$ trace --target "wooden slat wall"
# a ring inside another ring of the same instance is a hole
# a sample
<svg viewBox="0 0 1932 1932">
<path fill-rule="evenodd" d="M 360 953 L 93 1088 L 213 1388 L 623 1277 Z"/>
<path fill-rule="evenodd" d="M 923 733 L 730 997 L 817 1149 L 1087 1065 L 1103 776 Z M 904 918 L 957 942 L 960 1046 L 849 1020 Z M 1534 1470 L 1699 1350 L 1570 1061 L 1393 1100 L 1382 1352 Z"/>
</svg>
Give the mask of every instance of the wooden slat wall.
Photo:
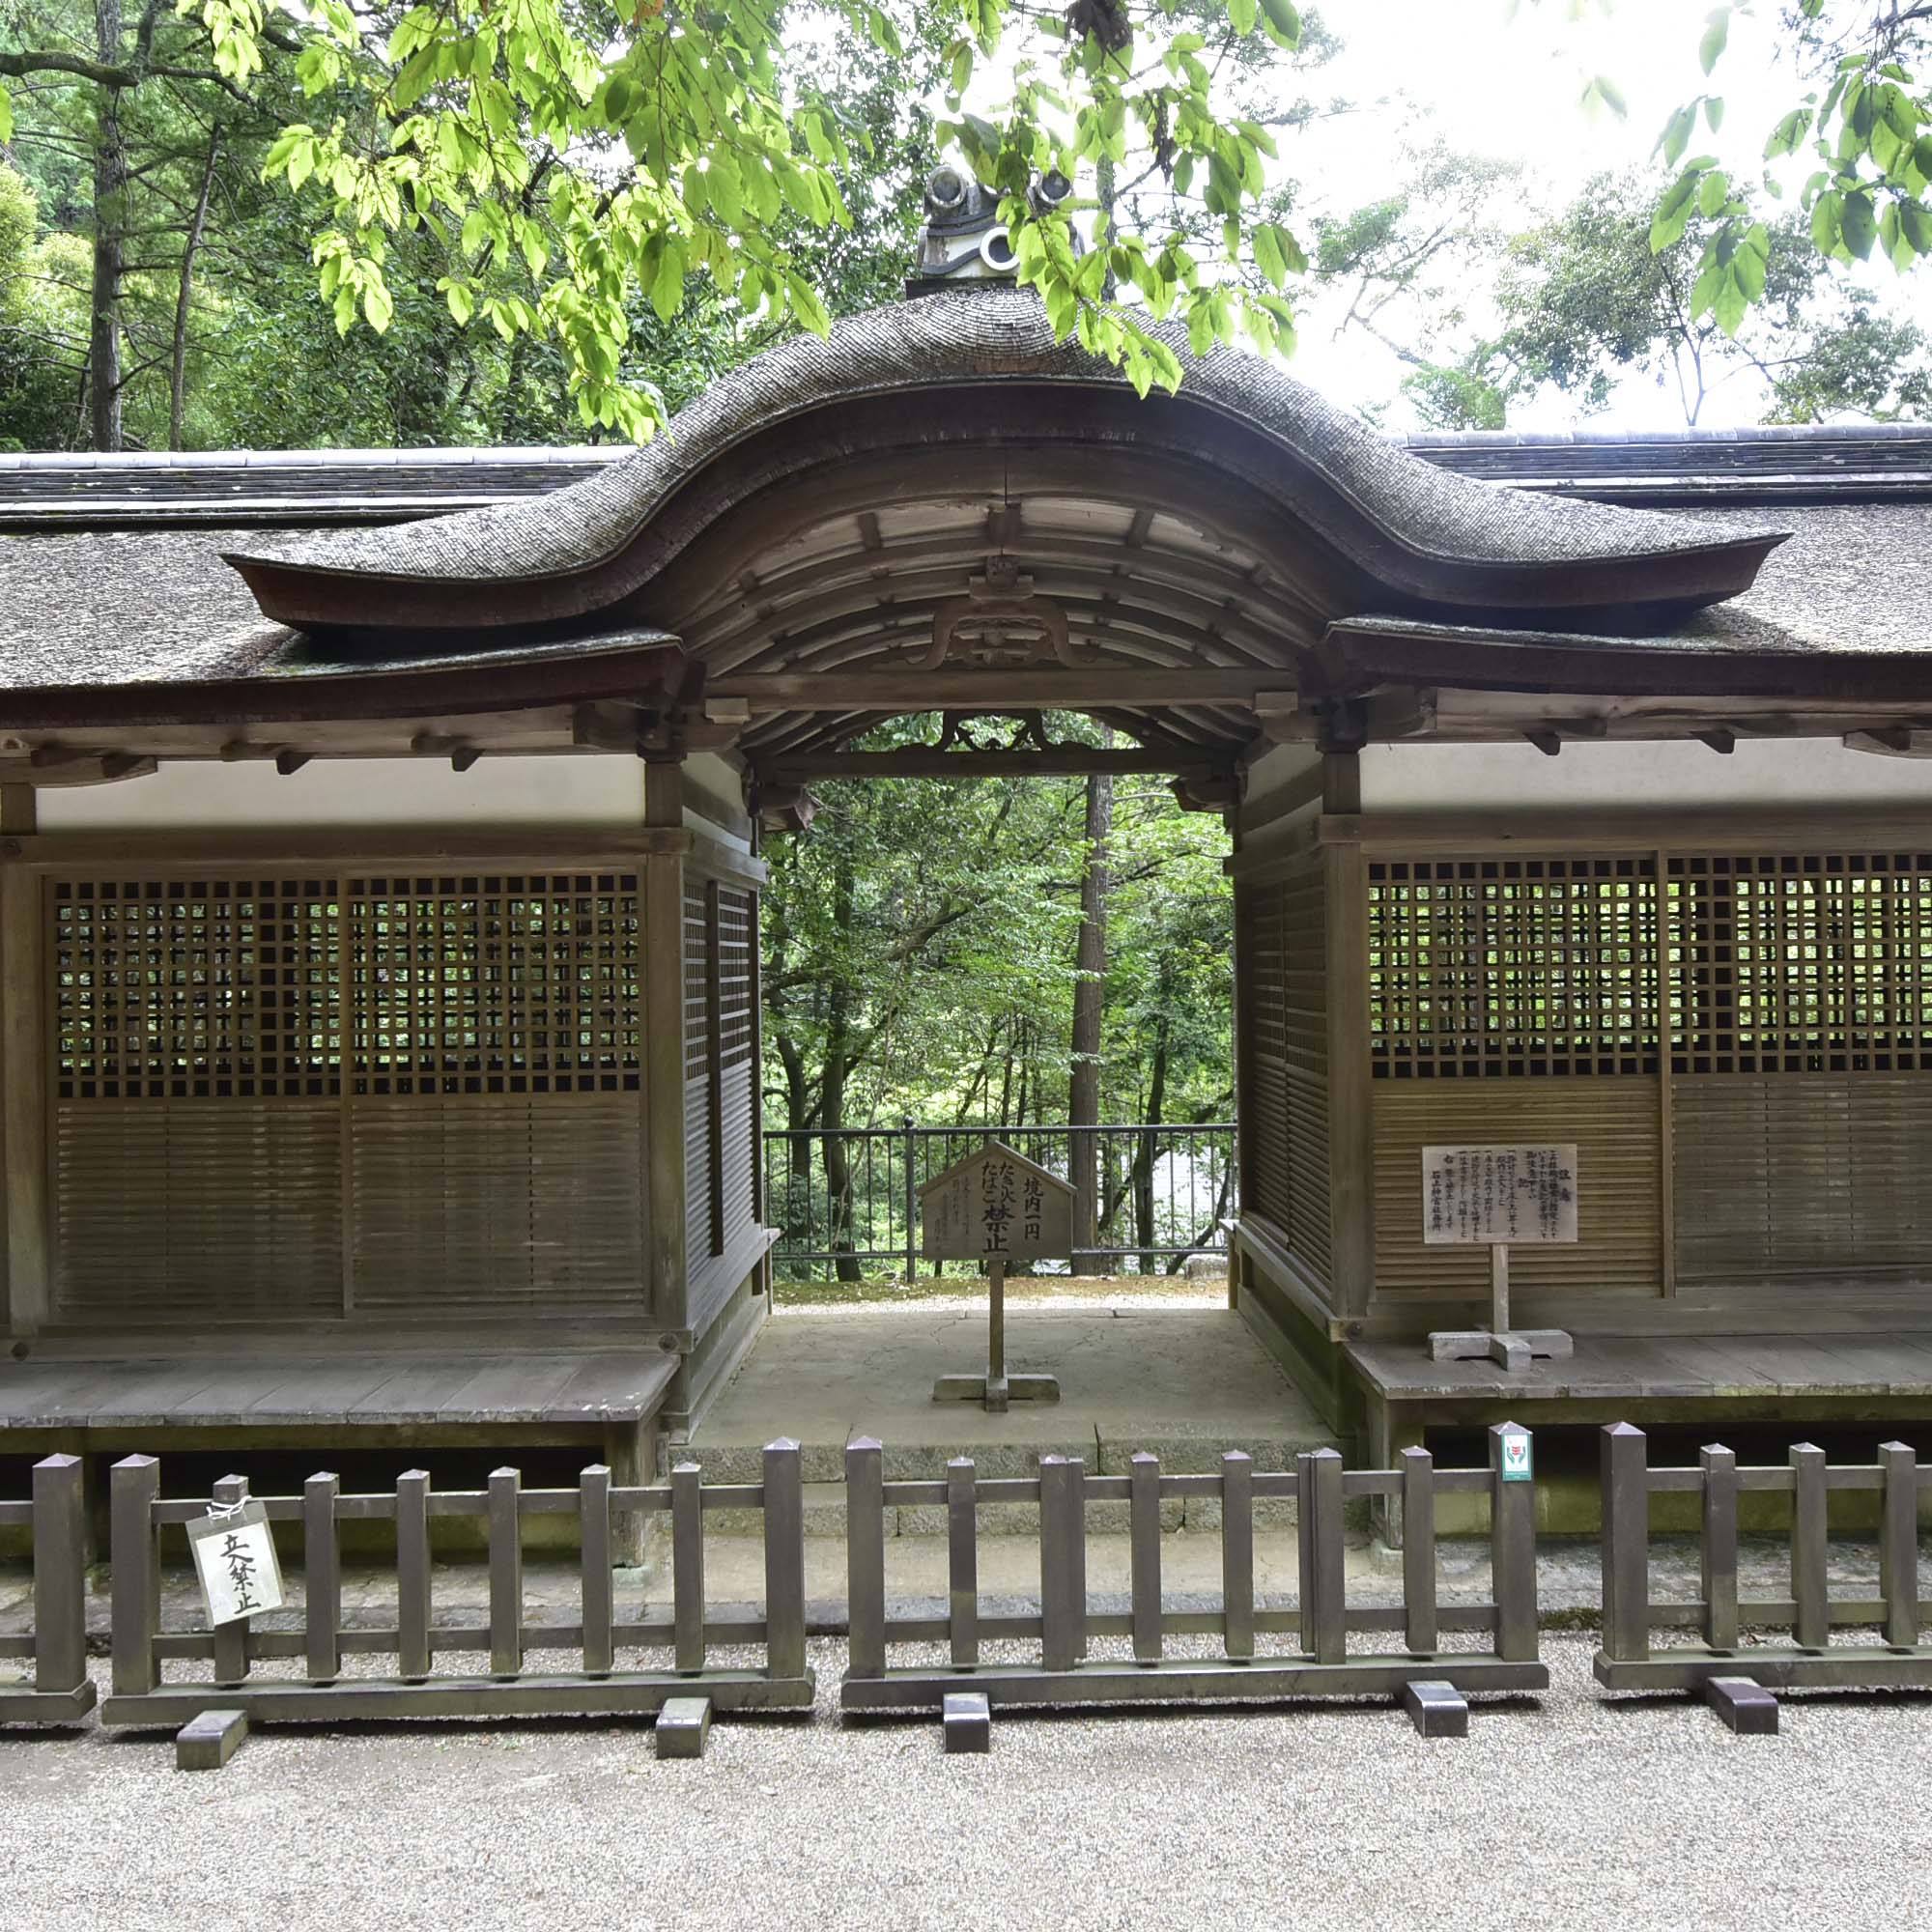
<svg viewBox="0 0 1932 1932">
<path fill-rule="evenodd" d="M 1318 851 L 1285 877 L 1239 889 L 1243 1029 L 1242 1207 L 1266 1217 L 1287 1236 L 1291 1251 L 1316 1282 L 1325 1282 L 1331 1265 L 1323 874 Z"/>
<path fill-rule="evenodd" d="M 719 922 L 718 1051 L 721 1070 L 718 1130 L 723 1249 L 753 1223 L 755 1209 L 754 1172 L 757 1155 L 753 1088 L 757 1073 L 753 1057 L 754 1037 L 753 951 L 756 943 L 756 895 L 752 891 L 721 885 L 718 893 Z"/>
<path fill-rule="evenodd" d="M 357 1101 L 351 1139 L 355 1209 L 354 1283 L 356 1309 L 373 1313 L 572 1313 L 637 1306 L 643 1265 L 639 1179 L 642 1155 L 640 1113 L 632 1095 L 520 1095 L 428 1108 L 409 1098 Z"/>
<path fill-rule="evenodd" d="M 53 878 L 47 886 L 56 1301 L 61 1317 L 190 1321 L 433 1312 L 483 1317 L 639 1305 L 644 1273 L 638 877 L 628 872 L 508 869 L 446 874 Z"/>
<path fill-rule="evenodd" d="M 712 1103 L 712 1066 L 711 975 L 708 906 L 705 881 L 688 874 L 684 891 L 683 930 L 686 1188 L 688 1255 L 693 1265 L 721 1250 L 714 1209 L 714 1146 L 716 1126 Z"/>
<path fill-rule="evenodd" d="M 338 1102 L 328 1099 L 228 1101 L 134 1099 L 55 1102 L 52 1122 L 55 1235 L 55 1314 L 64 1321 L 107 1317 L 135 1322 L 331 1316 L 341 1303 L 341 1142 Z"/>
<path fill-rule="evenodd" d="M 1521 1290 L 1640 1293 L 1661 1292 L 1661 1148 L 1659 1084 L 1654 1076 L 1576 1076 L 1535 1080 L 1377 1081 L 1374 1090 L 1376 1158 L 1376 1278 L 1378 1294 L 1477 1299 L 1489 1293 L 1489 1250 L 1425 1246 L 1422 1237 L 1421 1151 L 1425 1145 L 1448 1143 L 1575 1142 L 1578 1148 L 1579 1240 L 1575 1247 L 1522 1247 L 1511 1251 L 1511 1285 Z"/>
<path fill-rule="evenodd" d="M 1926 1268 L 1932 1254 L 1932 1083 L 1922 1074 L 1847 1074 L 1678 1077 L 1675 1088 L 1677 1129 L 1685 1155 L 1679 1162 L 1676 1196 L 1677 1272 L 1683 1283 L 1741 1284 L 1786 1275 Z"/>
</svg>

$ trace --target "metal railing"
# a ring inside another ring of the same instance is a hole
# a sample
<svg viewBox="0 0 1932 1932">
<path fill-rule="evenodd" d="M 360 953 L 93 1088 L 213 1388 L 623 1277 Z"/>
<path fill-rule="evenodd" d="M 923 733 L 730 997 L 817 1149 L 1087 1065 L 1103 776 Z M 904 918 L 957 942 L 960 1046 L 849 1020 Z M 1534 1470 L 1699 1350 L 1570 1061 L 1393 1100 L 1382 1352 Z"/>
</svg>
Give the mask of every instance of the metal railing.
<svg viewBox="0 0 1932 1932">
<path fill-rule="evenodd" d="M 895 1128 L 772 1129 L 764 1135 L 766 1214 L 781 1231 L 773 1264 L 794 1280 L 832 1272 L 852 1280 L 886 1269 L 911 1282 L 920 1266 L 918 1189 L 992 1138 L 1076 1184 L 1074 1151 L 1092 1163 L 1095 1239 L 1075 1249 L 1077 1257 L 1134 1262 L 1143 1273 L 1177 1268 L 1190 1255 L 1226 1252 L 1225 1223 L 1236 1208 L 1234 1123 L 920 1127 L 907 1119 Z M 930 1273 L 965 1264 L 930 1263 Z"/>
<path fill-rule="evenodd" d="M 1715 1677 L 1745 1676 L 1768 1688 L 1932 1687 L 1932 1649 L 1921 1645 L 1918 1528 L 1919 1496 L 1932 1485 L 1932 1465 L 1919 1465 L 1910 1445 L 1883 1443 L 1874 1463 L 1829 1465 L 1824 1450 L 1807 1442 L 1794 1445 L 1785 1465 L 1741 1466 L 1728 1447 L 1706 1446 L 1694 1466 L 1651 1467 L 1643 1431 L 1619 1423 L 1602 1432 L 1604 1627 L 1594 1673 L 1610 1690 L 1694 1690 Z M 1700 1602 L 1661 1604 L 1650 1597 L 1650 1498 L 1669 1491 L 1699 1497 L 1702 1586 Z M 1789 1598 L 1742 1600 L 1739 1589 L 1739 1508 L 1741 1495 L 1765 1492 L 1791 1496 Z M 1862 1492 L 1879 1499 L 1879 1574 L 1877 1595 L 1832 1595 L 1827 1505 L 1833 1492 Z M 1876 1629 L 1881 1641 L 1835 1644 L 1834 1631 Z M 1695 1634 L 1653 1648 L 1652 1630 Z M 1765 1640 L 1763 1627 L 1788 1629 L 1790 1642 Z M 1758 1634 L 1747 1646 L 1742 1632 Z"/>
<path fill-rule="evenodd" d="M 880 1443 L 861 1437 L 847 1447 L 849 1662 L 839 1698 L 843 1710 L 937 1707 L 949 1691 L 981 1691 L 993 1705 L 1250 1702 L 1290 1696 L 1390 1694 L 1420 1682 L 1448 1683 L 1463 1690 L 1546 1690 L 1548 1672 L 1539 1656 L 1533 1486 L 1509 1472 L 1528 1468 L 1527 1432 L 1507 1423 L 1490 1430 L 1490 1468 L 1437 1471 L 1427 1450 L 1406 1450 L 1401 1470 L 1348 1471 L 1332 1448 L 1298 1454 L 1293 1470 L 1258 1472 L 1245 1453 L 1229 1452 L 1214 1472 L 1166 1474 L 1152 1454 L 1133 1455 L 1130 1475 L 1088 1475 L 1082 1460 L 1043 1455 L 1036 1478 L 980 1478 L 970 1458 L 951 1461 L 946 1481 L 886 1481 Z M 887 1507 L 944 1505 L 949 1520 L 949 1606 L 941 1618 L 894 1616 L 888 1607 L 882 1519 Z M 1161 1502 L 1208 1497 L 1220 1505 L 1223 1586 L 1218 1607 L 1172 1609 L 1162 1592 Z M 1345 1511 L 1351 1501 L 1401 1496 L 1406 1509 L 1403 1604 L 1385 1607 L 1349 1605 L 1345 1585 Z M 1040 1597 L 1016 1613 L 984 1609 L 978 1579 L 978 1509 L 997 1504 L 1037 1506 Z M 1440 1493 L 1486 1493 L 1491 1499 L 1492 1601 L 1476 1605 L 1438 1604 L 1434 1498 Z M 1293 1498 L 1296 1517 L 1299 1584 L 1293 1608 L 1258 1603 L 1255 1585 L 1254 1503 L 1265 1498 Z M 1131 1606 L 1125 1613 L 1092 1609 L 1085 1568 L 1090 1508 L 1111 1505 L 1129 1512 Z M 888 1654 L 895 1645 L 946 1645 L 947 1661 L 893 1665 Z M 1038 1662 L 987 1660 L 984 1643 L 1038 1643 Z M 1169 1655 L 1165 1639 L 1176 1635 L 1218 1638 L 1218 1654 Z M 1132 1659 L 1091 1659 L 1093 1638 L 1130 1639 Z M 1476 1634 L 1483 1648 L 1442 1648 L 1446 1632 Z M 1350 1649 L 1351 1632 L 1392 1638 L 1385 1649 Z M 1504 1450 L 1510 1437 L 1521 1438 L 1515 1463 Z"/>
<path fill-rule="evenodd" d="M 782 1439 L 765 1447 L 761 1484 L 705 1485 L 696 1465 L 679 1465 L 667 1485 L 613 1487 L 608 1466 L 585 1467 L 576 1489 L 524 1490 L 515 1468 L 494 1470 L 484 1492 L 433 1492 L 425 1471 L 406 1471 L 390 1492 L 344 1494 L 333 1473 L 311 1476 L 301 1494 L 262 1498 L 270 1522 L 300 1523 L 304 1594 L 295 1628 L 257 1628 L 239 1620 L 209 1629 L 163 1628 L 159 1559 L 162 1535 L 208 1514 L 207 1498 L 162 1499 L 158 1461 L 131 1455 L 112 1469 L 112 1690 L 100 1709 L 108 1726 L 181 1726 L 211 1708 L 238 1709 L 262 1721 L 331 1721 L 359 1719 L 650 1713 L 674 1696 L 703 1695 L 721 1710 L 810 1707 L 815 1690 L 806 1657 L 803 1499 L 800 1446 Z M 703 1515 L 721 1508 L 760 1512 L 764 1546 L 765 1602 L 756 1620 L 718 1619 L 706 1610 Z M 524 1605 L 522 1524 L 534 1515 L 573 1516 L 580 1528 L 581 1614 L 567 1625 L 529 1622 Z M 640 1512 L 669 1515 L 674 1602 L 671 1616 L 620 1617 L 612 1578 L 612 1519 Z M 469 1626 L 438 1621 L 432 1612 L 431 1518 L 479 1519 L 488 1526 L 488 1621 Z M 396 1621 L 380 1629 L 345 1628 L 342 1613 L 341 1523 L 376 1520 L 395 1524 Z M 763 1651 L 763 1664 L 722 1668 L 709 1660 L 712 1645 Z M 576 1665 L 531 1672 L 525 1663 L 528 1651 L 577 1653 Z M 344 1673 L 350 1655 L 392 1658 L 392 1675 Z M 226 1507 L 248 1499 L 247 1480 L 230 1476 L 215 1486 L 214 1503 Z M 437 1660 L 454 1653 L 488 1658 L 487 1670 L 439 1670 Z M 190 1682 L 162 1674 L 169 1660 L 200 1662 L 206 1672 Z M 263 1660 L 296 1663 L 300 1675 L 255 1672 Z"/>
</svg>

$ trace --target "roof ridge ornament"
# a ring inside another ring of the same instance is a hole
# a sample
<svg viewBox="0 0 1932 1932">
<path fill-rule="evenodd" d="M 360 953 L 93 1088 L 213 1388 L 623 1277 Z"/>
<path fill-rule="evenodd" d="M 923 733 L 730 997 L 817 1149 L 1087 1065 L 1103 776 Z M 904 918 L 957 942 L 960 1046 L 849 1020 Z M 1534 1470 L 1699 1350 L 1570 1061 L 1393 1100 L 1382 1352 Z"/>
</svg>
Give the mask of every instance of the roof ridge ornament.
<svg viewBox="0 0 1932 1932">
<path fill-rule="evenodd" d="M 924 189 L 926 219 L 920 233 L 915 272 L 905 287 L 910 298 L 972 282 L 1014 283 L 1017 278 L 1017 257 L 1007 226 L 999 217 L 1000 198 L 958 166 L 944 162 L 929 173 Z M 1037 215 L 1049 214 L 1072 194 L 1073 183 L 1056 169 L 1034 176 L 1027 197 Z M 1068 225 L 1075 255 L 1084 251 L 1078 230 Z"/>
</svg>

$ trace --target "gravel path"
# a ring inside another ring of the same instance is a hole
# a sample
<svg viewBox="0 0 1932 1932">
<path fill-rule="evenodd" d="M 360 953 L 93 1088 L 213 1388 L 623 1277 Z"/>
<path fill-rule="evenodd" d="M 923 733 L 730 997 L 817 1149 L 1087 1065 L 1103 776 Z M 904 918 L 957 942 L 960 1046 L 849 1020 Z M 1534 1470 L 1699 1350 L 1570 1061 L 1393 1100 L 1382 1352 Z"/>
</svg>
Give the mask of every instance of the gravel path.
<svg viewBox="0 0 1932 1932">
<path fill-rule="evenodd" d="M 997 1719 L 990 1758 L 943 1757 L 934 1721 L 840 1728 L 829 1712 L 842 1647 L 814 1644 L 821 1706 L 810 1722 L 721 1719 L 704 1763 L 658 1765 L 641 1724 L 260 1732 L 219 1776 L 177 1775 L 166 1741 L 0 1734 L 0 1924 L 7 1932 L 327 1927 L 333 1932 L 487 1928 L 1559 1928 L 1906 1927 L 1932 1919 L 1932 1812 L 1919 1801 L 1932 1756 L 1932 1700 L 1899 1697 L 1787 1699 L 1782 1738 L 1741 1741 L 1687 1700 L 1603 1700 L 1590 1678 L 1588 1639 L 1548 1635 L 1551 1692 L 1475 1711 L 1468 1740 L 1423 1743 L 1388 1706 L 1316 1706 L 1218 1716 Z"/>
</svg>

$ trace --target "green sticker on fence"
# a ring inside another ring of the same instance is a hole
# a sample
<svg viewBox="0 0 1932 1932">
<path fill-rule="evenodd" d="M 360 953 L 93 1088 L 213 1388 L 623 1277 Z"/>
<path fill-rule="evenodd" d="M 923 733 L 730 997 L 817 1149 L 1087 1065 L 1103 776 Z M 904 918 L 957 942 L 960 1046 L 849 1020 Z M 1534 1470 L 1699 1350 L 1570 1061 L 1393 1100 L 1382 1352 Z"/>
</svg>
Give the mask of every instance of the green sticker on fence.
<svg viewBox="0 0 1932 1932">
<path fill-rule="evenodd" d="M 1527 1433 L 1504 1434 L 1501 1438 L 1501 1476 L 1504 1481 L 1530 1481 L 1532 1476 L 1531 1438 Z"/>
</svg>

